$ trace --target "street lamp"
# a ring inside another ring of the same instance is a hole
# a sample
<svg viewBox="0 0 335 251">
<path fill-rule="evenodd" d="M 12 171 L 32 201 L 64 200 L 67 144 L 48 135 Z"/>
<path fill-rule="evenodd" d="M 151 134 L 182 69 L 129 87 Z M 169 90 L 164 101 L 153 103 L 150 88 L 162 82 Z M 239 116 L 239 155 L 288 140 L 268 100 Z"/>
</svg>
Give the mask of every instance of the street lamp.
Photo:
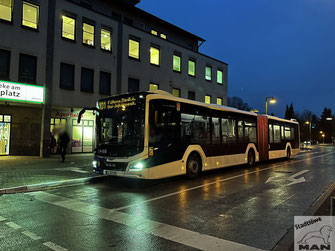
<svg viewBox="0 0 335 251">
<path fill-rule="evenodd" d="M 324 139 L 326 135 L 324 134 L 322 134 L 323 140 L 323 146 L 325 144 L 324 141 Z"/>
<path fill-rule="evenodd" d="M 311 133 L 312 125 L 311 121 L 306 121 L 305 124 L 308 125 L 309 125 L 310 140 L 311 145 L 312 143 L 312 134 Z"/>
<path fill-rule="evenodd" d="M 269 101 L 271 104 L 275 104 L 277 101 L 273 98 L 275 97 L 267 97 L 265 98 L 266 100 L 266 116 L 268 114 L 267 109 L 268 111 L 268 100 L 270 99 L 270 101 Z"/>
</svg>

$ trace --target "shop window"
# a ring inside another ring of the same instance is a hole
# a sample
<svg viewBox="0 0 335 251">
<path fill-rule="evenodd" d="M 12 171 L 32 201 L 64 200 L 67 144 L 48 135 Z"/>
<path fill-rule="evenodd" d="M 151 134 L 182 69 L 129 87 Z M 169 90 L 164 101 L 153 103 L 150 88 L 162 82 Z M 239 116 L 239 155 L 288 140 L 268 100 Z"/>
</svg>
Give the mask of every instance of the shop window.
<svg viewBox="0 0 335 251">
<path fill-rule="evenodd" d="M 12 20 L 12 16 L 13 0 L 1 0 L 0 3 L 0 19 L 11 22 Z"/>
<path fill-rule="evenodd" d="M 196 65 L 195 61 L 191 60 L 189 60 L 188 65 L 188 74 L 191 76 L 195 76 L 196 72 L 195 67 L 196 69 Z"/>
<path fill-rule="evenodd" d="M 18 77 L 19 82 L 36 84 L 37 64 L 37 57 L 29 55 L 24 54 L 20 54 L 19 61 L 19 79 Z"/>
<path fill-rule="evenodd" d="M 83 67 L 81 69 L 81 91 L 86 92 L 88 92 L 93 93 L 94 81 L 94 70 L 92 69 L 90 69 Z"/>
<path fill-rule="evenodd" d="M 212 68 L 210 66 L 206 66 L 205 71 L 205 78 L 207 81 L 211 81 L 212 79 Z"/>
<path fill-rule="evenodd" d="M 128 78 L 128 92 L 130 93 L 134 93 L 139 91 L 139 87 L 140 81 L 137 79 L 132 78 Z"/>
<path fill-rule="evenodd" d="M 100 94 L 106 95 L 110 95 L 111 93 L 111 74 L 106 72 L 100 72 Z"/>
<path fill-rule="evenodd" d="M 0 114 L 0 156 L 3 155 L 9 155 L 10 147 L 11 131 L 10 133 L 11 127 L 11 116 L 9 115 L 4 115 Z"/>
<path fill-rule="evenodd" d="M 38 28 L 39 16 L 39 6 L 37 5 L 25 2 L 23 2 L 23 10 L 22 21 L 22 25 L 33 29 L 37 29 Z"/>
<path fill-rule="evenodd" d="M 173 55 L 173 71 L 180 72 L 181 72 L 181 57 L 177 55 Z"/>
<path fill-rule="evenodd" d="M 94 121 L 92 120 L 82 120 L 80 124 L 77 123 L 77 119 L 73 119 L 72 122 L 72 143 L 71 147 L 72 153 L 88 152 L 92 152 L 93 150 L 93 141 L 94 125 Z"/>
<path fill-rule="evenodd" d="M 181 95 L 181 90 L 176 88 L 173 88 L 172 93 L 173 96 L 176 97 L 180 97 Z"/>
<path fill-rule="evenodd" d="M 129 57 L 136 59 L 140 59 L 140 42 L 132 39 L 129 39 Z"/>
<path fill-rule="evenodd" d="M 193 100 L 195 100 L 195 92 L 191 91 L 188 91 L 188 99 Z"/>
<path fill-rule="evenodd" d="M 223 84 L 223 71 L 219 70 L 217 70 L 217 83 L 219 84 Z"/>
<path fill-rule="evenodd" d="M 101 49 L 108 51 L 111 51 L 112 49 L 112 43 L 111 32 L 105 29 L 101 29 Z"/>
<path fill-rule="evenodd" d="M 149 90 L 150 91 L 155 91 L 159 89 L 159 85 L 157 84 L 150 83 Z"/>
<path fill-rule="evenodd" d="M 85 23 L 83 23 L 83 44 L 89 45 L 90 46 L 94 46 L 94 39 L 95 27 L 92 25 Z"/>
<path fill-rule="evenodd" d="M 223 103 L 223 102 L 222 98 L 217 98 L 217 105 L 222 105 Z"/>
<path fill-rule="evenodd" d="M 4 80 L 8 80 L 10 79 L 9 74 L 10 76 L 10 62 L 11 52 L 9 51 L 0 49 L 0 79 Z"/>
<path fill-rule="evenodd" d="M 210 95 L 206 95 L 205 98 L 205 103 L 207 104 L 211 104 L 211 96 Z"/>
<path fill-rule="evenodd" d="M 159 66 L 160 64 L 160 49 L 155 47 L 150 47 L 150 62 L 151 64 Z"/>
<path fill-rule="evenodd" d="M 75 66 L 73 65 L 68 64 L 64 63 L 61 63 L 60 68 L 60 88 L 74 90 L 74 82 Z"/>
<path fill-rule="evenodd" d="M 74 40 L 75 40 L 75 30 L 76 22 L 75 18 L 70 17 L 63 15 L 62 20 L 62 37 L 67 39 Z"/>
</svg>

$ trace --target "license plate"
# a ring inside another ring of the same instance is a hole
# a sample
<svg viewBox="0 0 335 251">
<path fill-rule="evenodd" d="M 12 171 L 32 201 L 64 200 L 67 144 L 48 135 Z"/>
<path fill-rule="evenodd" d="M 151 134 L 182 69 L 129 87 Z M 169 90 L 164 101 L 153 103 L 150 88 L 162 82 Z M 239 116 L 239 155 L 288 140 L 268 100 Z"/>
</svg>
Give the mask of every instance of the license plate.
<svg viewBox="0 0 335 251">
<path fill-rule="evenodd" d="M 112 175 L 116 176 L 116 171 L 108 170 L 104 170 L 103 173 L 105 175 Z"/>
</svg>

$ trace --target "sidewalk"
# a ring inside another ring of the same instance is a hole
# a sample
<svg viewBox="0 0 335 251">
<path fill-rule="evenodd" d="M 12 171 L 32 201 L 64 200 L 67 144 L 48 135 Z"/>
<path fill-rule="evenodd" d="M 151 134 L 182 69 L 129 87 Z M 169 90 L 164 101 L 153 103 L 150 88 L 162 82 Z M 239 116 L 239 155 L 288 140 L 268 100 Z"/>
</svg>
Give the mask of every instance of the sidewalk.
<svg viewBox="0 0 335 251">
<path fill-rule="evenodd" d="M 76 180 L 95 177 L 102 177 L 92 173 L 92 166 L 93 154 L 73 154 L 66 156 L 66 161 L 62 164 L 59 156 L 53 156 L 49 158 L 41 158 L 33 156 L 26 157 L 8 156 L 4 156 L 0 157 L 0 189 L 17 187 L 30 185 L 54 183 L 71 180 Z"/>
</svg>

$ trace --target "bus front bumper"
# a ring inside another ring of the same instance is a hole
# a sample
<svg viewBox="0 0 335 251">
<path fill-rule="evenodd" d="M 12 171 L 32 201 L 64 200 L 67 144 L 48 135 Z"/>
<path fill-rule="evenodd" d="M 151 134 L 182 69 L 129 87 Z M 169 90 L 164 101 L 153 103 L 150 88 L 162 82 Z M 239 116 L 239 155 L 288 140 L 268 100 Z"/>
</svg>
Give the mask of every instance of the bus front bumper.
<svg viewBox="0 0 335 251">
<path fill-rule="evenodd" d="M 111 176 L 129 178 L 144 179 L 148 179 L 148 169 L 144 169 L 140 171 L 119 171 L 96 168 L 93 168 L 94 173 L 101 174 L 99 175 Z"/>
</svg>

